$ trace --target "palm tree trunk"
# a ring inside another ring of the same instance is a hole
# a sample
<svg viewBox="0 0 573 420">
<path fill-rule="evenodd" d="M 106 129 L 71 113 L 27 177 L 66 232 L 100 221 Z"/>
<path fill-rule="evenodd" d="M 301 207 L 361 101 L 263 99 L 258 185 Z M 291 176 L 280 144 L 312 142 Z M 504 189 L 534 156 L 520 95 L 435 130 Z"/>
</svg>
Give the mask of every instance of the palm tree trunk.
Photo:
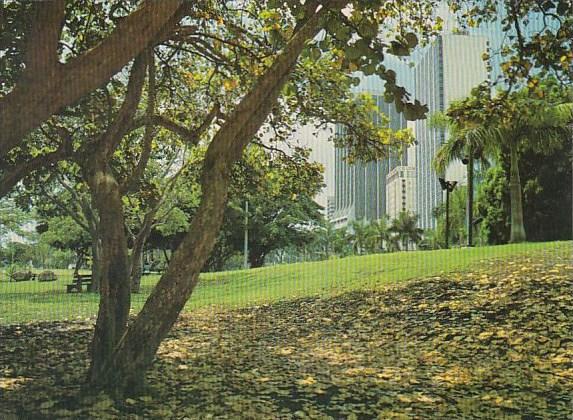
<svg viewBox="0 0 573 420">
<path fill-rule="evenodd" d="M 523 208 L 521 187 L 518 158 L 517 145 L 513 144 L 510 147 L 510 181 L 509 185 L 510 189 L 511 219 L 510 243 L 517 243 L 526 241 L 526 235 L 523 218 Z"/>
<path fill-rule="evenodd" d="M 467 206 L 466 210 L 467 224 L 467 246 L 472 248 L 473 244 L 473 207 L 474 185 L 474 151 L 470 146 L 468 156 L 469 154 L 469 160 L 467 166 Z"/>
</svg>

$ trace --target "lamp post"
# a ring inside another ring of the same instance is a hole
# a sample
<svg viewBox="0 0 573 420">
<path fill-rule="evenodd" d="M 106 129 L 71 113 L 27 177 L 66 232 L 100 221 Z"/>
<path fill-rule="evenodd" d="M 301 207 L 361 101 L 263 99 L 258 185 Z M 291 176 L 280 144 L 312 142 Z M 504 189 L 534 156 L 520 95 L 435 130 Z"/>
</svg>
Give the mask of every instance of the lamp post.
<svg viewBox="0 0 573 420">
<path fill-rule="evenodd" d="M 248 201 L 246 201 L 245 204 L 245 211 L 244 232 L 244 260 L 243 265 L 244 269 L 248 269 Z"/>
<path fill-rule="evenodd" d="M 473 187 L 474 161 L 473 156 L 466 156 L 462 161 L 463 164 L 467 166 L 467 196 L 466 215 L 467 237 L 467 246 L 472 248 L 473 240 Z"/>
<path fill-rule="evenodd" d="M 473 227 L 475 223 L 473 219 L 473 207 L 474 185 L 474 160 L 479 158 L 481 153 L 479 151 L 475 151 L 468 147 L 468 154 L 462 159 L 462 163 L 467 166 L 467 201 L 466 214 L 467 236 L 467 247 L 473 247 Z"/>
<path fill-rule="evenodd" d="M 442 189 L 446 191 L 446 215 L 445 238 L 445 247 L 449 249 L 449 195 L 454 189 L 457 184 L 457 181 L 447 181 L 443 178 L 438 178 Z"/>
</svg>

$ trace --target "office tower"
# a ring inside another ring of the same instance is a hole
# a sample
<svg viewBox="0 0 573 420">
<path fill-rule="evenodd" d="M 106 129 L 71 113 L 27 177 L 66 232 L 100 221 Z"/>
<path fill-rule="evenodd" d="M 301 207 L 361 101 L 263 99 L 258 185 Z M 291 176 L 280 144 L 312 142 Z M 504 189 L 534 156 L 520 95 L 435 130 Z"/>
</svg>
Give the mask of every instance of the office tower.
<svg viewBox="0 0 573 420">
<path fill-rule="evenodd" d="M 390 220 L 397 218 L 401 212 L 416 213 L 415 205 L 416 191 L 416 176 L 415 167 L 411 166 L 398 166 L 390 171 L 386 180 L 386 213 Z"/>
<path fill-rule="evenodd" d="M 399 156 L 394 154 L 383 160 L 373 162 L 349 164 L 344 160 L 348 151 L 344 148 L 336 148 L 334 163 L 334 212 L 332 221 L 338 227 L 346 226 L 354 220 L 362 219 L 369 221 L 381 218 L 386 212 L 386 177 L 392 168 L 408 164 L 406 154 Z M 353 90 L 356 94 L 365 92 L 370 94 L 374 99 L 380 111 L 389 117 L 389 125 L 394 130 L 406 128 L 407 123 L 403 115 L 397 112 L 395 106 L 384 101 L 384 82 L 377 76 L 356 75 L 360 80 L 360 84 Z M 396 70 L 398 83 L 403 85 L 411 91 L 413 80 L 407 64 L 396 59 L 388 58 L 385 62 L 386 67 Z M 336 135 L 344 135 L 344 127 L 336 126 Z"/>
<path fill-rule="evenodd" d="M 447 34 L 440 36 L 424 51 L 414 69 L 416 98 L 429 107 L 429 115 L 439 111 L 445 111 L 452 101 L 462 99 L 470 94 L 471 89 L 489 77 L 481 55 L 487 50 L 487 38 L 482 36 L 473 36 L 458 34 Z M 419 218 L 419 227 L 424 229 L 437 227 L 432 212 L 442 201 L 442 192 L 438 180 L 438 176 L 433 169 L 432 161 L 437 151 L 446 138 L 445 130 L 429 128 L 426 120 L 420 120 L 415 123 L 416 153 L 416 207 Z M 445 176 L 450 180 L 465 183 L 465 170 L 459 161 L 449 166 Z"/>
<path fill-rule="evenodd" d="M 328 197 L 334 195 L 334 146 L 331 140 L 334 135 L 335 127 L 331 124 L 318 128 L 311 124 L 296 127 L 289 141 L 289 145 L 301 147 L 310 148 L 310 152 L 309 161 L 320 163 L 324 168 L 324 182 L 325 186 L 319 194 L 315 197 L 315 201 L 325 209 L 323 214 L 327 215 Z"/>
<path fill-rule="evenodd" d="M 326 214 L 326 218 L 328 221 L 332 221 L 334 216 L 335 208 L 335 197 L 333 196 L 328 196 L 327 199 Z"/>
</svg>

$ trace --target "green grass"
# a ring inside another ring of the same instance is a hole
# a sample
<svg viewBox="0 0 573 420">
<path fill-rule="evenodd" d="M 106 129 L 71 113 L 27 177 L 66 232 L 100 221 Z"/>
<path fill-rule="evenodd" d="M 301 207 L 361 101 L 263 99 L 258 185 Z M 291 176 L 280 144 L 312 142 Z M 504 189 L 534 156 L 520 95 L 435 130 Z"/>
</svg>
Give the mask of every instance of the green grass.
<svg viewBox="0 0 573 420">
<path fill-rule="evenodd" d="M 373 289 L 415 278 L 431 277 L 446 272 L 467 270 L 479 265 L 480 261 L 494 258 L 502 260 L 517 255 L 530 255 L 534 257 L 537 252 L 566 256 L 571 255 L 572 242 L 552 242 L 548 243 L 536 243 L 430 251 L 405 252 L 333 259 L 327 261 L 282 265 L 249 270 L 203 274 L 198 286 L 186 307 L 187 310 L 212 306 L 225 307 L 242 307 L 313 295 L 330 296 L 357 289 Z M 71 271 L 57 270 L 60 278 L 54 282 L 8 282 L 5 274 L 0 274 L 0 324 L 69 319 L 79 319 L 93 317 L 97 312 L 98 295 L 92 294 L 67 294 L 65 285 L 71 283 Z M 158 276 L 145 276 L 142 282 L 142 293 L 132 296 L 133 312 L 139 311 L 158 278 Z"/>
</svg>

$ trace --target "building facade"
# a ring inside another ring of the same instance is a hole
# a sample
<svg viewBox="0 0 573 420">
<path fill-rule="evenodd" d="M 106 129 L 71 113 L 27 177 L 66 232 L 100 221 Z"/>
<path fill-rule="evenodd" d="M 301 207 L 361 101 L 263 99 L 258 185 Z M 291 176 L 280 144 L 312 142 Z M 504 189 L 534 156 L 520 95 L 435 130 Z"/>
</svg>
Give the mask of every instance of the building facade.
<svg viewBox="0 0 573 420">
<path fill-rule="evenodd" d="M 414 167 L 404 166 L 397 166 L 388 173 L 386 181 L 386 213 L 390 220 L 397 218 L 401 212 L 405 212 L 416 213 L 415 201 L 416 193 L 416 172 Z"/>
<path fill-rule="evenodd" d="M 386 179 L 389 172 L 396 166 L 408 166 L 408 153 L 398 155 L 394 154 L 383 160 L 373 162 L 349 164 L 345 161 L 348 151 L 344 148 L 335 148 L 334 159 L 334 209 L 332 221 L 337 227 L 343 227 L 355 220 L 361 220 L 370 221 L 379 219 L 386 214 Z M 360 83 L 355 89 L 355 93 L 369 93 L 375 101 L 379 110 L 389 118 L 389 126 L 394 130 L 406 129 L 408 125 L 403 115 L 397 111 L 393 103 L 385 103 L 384 98 L 384 82 L 378 76 L 369 76 L 357 75 L 360 79 Z M 397 80 L 411 92 L 413 88 L 413 81 L 412 74 L 407 64 L 396 59 L 389 58 L 385 65 L 395 70 L 397 74 Z M 343 127 L 337 126 L 335 135 L 344 135 Z"/>
<path fill-rule="evenodd" d="M 487 68 L 482 58 L 482 54 L 487 51 L 488 42 L 486 37 L 455 34 L 440 35 L 421 57 L 414 69 L 416 98 L 429 107 L 429 116 L 436 112 L 445 111 L 452 102 L 468 96 L 473 88 L 488 78 Z M 425 229 L 437 227 L 432 211 L 442 202 L 443 193 L 432 165 L 433 159 L 439 147 L 446 141 L 446 132 L 442 129 L 430 128 L 426 119 L 415 123 L 415 136 L 417 144 L 415 148 L 416 162 L 416 207 L 419 218 L 419 227 Z M 462 184 L 466 183 L 465 168 L 459 161 L 448 166 L 445 176 L 448 180 L 456 181 Z"/>
</svg>

